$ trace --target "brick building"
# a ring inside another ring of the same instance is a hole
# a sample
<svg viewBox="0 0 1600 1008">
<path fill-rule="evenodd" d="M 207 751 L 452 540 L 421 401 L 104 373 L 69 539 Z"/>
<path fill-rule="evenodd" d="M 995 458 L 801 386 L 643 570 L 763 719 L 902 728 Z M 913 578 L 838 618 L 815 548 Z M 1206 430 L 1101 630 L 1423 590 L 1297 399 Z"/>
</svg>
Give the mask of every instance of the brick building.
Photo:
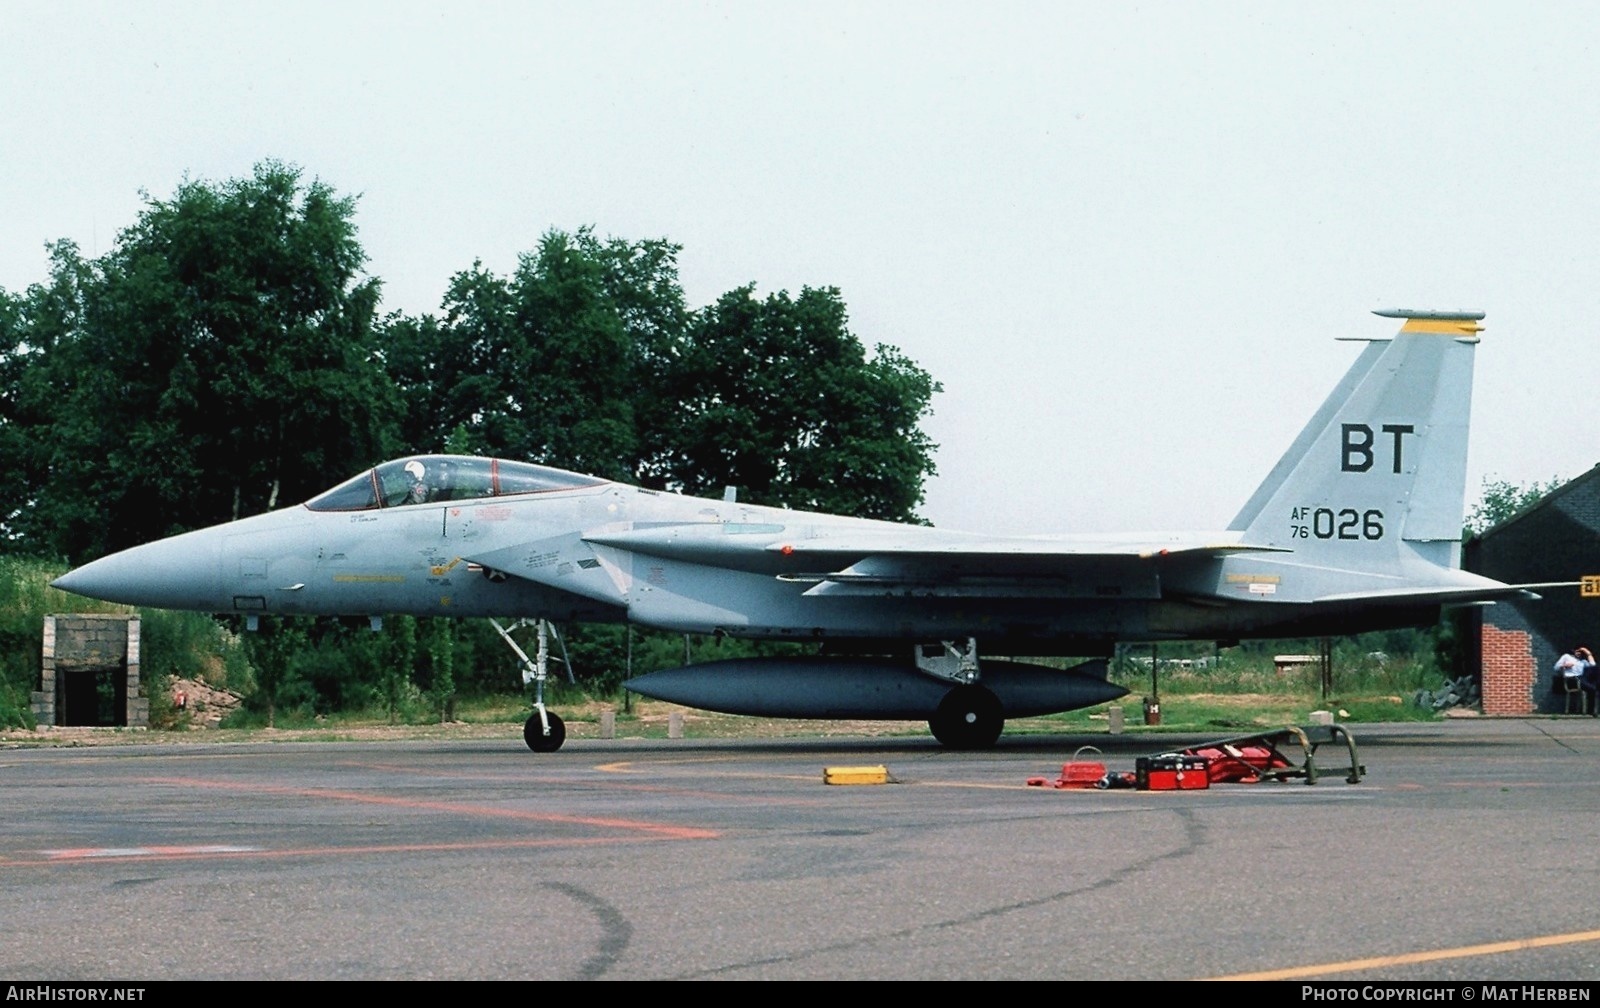
<svg viewBox="0 0 1600 1008">
<path fill-rule="evenodd" d="M 1481 672 L 1482 705 L 1484 714 L 1516 715 L 1565 712 L 1567 699 L 1552 689 L 1552 664 L 1561 653 L 1583 644 L 1600 653 L 1600 470 L 1599 466 L 1563 485 L 1519 513 L 1467 541 L 1462 555 L 1465 569 L 1509 583 L 1596 579 L 1581 589 L 1554 589 L 1543 592 L 1541 600 L 1504 602 L 1470 611 L 1465 624 L 1469 666 Z"/>
</svg>

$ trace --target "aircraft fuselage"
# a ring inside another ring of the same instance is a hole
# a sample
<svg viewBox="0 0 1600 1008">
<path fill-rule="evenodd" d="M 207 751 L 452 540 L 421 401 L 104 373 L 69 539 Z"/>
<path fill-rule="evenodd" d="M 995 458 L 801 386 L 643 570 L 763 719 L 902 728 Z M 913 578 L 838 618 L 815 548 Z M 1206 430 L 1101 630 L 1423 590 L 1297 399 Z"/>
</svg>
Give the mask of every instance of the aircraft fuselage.
<svg viewBox="0 0 1600 1008">
<path fill-rule="evenodd" d="M 624 621 L 675 632 L 828 643 L 845 650 L 882 641 L 977 638 L 994 654 L 1107 654 L 1117 640 L 1212 639 L 1343 631 L 1346 616 L 1337 607 L 1163 598 L 1163 567 L 1113 558 L 1063 574 L 1046 570 L 1001 578 L 969 574 L 941 560 L 940 546 L 951 534 L 928 528 L 686 497 L 613 483 L 526 494 L 351 510 L 318 510 L 313 502 L 141 546 L 88 564 L 61 579 L 62 588 L 129 604 L 247 615 L 378 615 L 530 617 L 558 621 Z M 911 577 L 820 580 L 817 555 L 833 537 L 864 535 L 929 541 Z M 1223 559 L 1176 558 L 1167 566 L 1187 583 L 1220 581 Z M 1426 613 L 1395 611 L 1395 625 L 1408 625 Z"/>
</svg>

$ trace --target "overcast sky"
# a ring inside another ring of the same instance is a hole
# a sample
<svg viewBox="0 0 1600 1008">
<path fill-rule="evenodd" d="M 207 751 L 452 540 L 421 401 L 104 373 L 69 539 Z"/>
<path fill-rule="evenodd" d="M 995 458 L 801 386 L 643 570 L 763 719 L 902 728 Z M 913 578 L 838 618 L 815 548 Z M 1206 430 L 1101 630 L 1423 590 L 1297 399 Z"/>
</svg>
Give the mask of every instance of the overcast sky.
<svg viewBox="0 0 1600 1008">
<path fill-rule="evenodd" d="M 150 197 L 168 199 L 181 180 L 245 178 L 262 159 L 285 161 L 357 200 L 356 222 L 389 311 L 436 312 L 449 277 L 478 261 L 502 276 L 551 228 L 679 243 L 681 280 L 694 308 L 751 281 L 763 292 L 837 286 L 864 344 L 893 344 L 943 384 L 925 428 L 940 447 L 923 514 L 940 526 L 1019 533 L 1224 527 L 1360 349 L 1336 336 L 1386 337 L 1397 324 L 1369 313 L 1389 306 L 1487 311 L 1477 362 L 1467 506 L 1489 478 L 1520 484 L 1576 477 L 1600 461 L 1594 414 L 1600 252 L 1600 9 L 1585 3 L 1072 3 L 537 3 L 0 3 L 0 287 L 16 293 L 48 277 L 45 242 L 70 238 L 90 257 L 107 252 Z"/>
</svg>

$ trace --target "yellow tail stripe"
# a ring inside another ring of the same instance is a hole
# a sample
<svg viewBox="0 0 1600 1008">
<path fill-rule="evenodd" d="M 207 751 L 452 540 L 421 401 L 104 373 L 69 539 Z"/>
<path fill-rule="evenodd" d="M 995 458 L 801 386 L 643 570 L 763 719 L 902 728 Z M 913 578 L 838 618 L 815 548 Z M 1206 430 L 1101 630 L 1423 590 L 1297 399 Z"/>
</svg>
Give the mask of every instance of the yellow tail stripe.
<svg viewBox="0 0 1600 1008">
<path fill-rule="evenodd" d="M 1455 335 L 1463 333 L 1472 334 L 1483 331 L 1483 326 L 1476 321 L 1467 319 L 1433 319 L 1411 318 L 1402 327 L 1401 332 L 1424 333 Z"/>
</svg>

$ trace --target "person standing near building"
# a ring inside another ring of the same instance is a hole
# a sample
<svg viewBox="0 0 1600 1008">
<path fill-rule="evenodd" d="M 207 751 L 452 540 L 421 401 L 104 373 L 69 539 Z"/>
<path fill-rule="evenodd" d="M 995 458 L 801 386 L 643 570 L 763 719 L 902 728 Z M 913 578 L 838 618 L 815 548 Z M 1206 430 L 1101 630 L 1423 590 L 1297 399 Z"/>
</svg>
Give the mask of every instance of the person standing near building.
<svg viewBox="0 0 1600 1008">
<path fill-rule="evenodd" d="M 1584 710 L 1594 716 L 1600 716 L 1600 673 L 1596 669 L 1596 663 L 1592 653 L 1587 647 L 1579 646 L 1561 655 L 1552 666 L 1556 673 L 1565 677 L 1569 687 L 1576 687 L 1584 692 Z"/>
<path fill-rule="evenodd" d="M 1600 670 L 1592 653 L 1585 647 L 1577 647 L 1573 653 L 1578 665 L 1579 684 L 1586 694 L 1585 703 L 1591 716 L 1600 717 Z"/>
</svg>

